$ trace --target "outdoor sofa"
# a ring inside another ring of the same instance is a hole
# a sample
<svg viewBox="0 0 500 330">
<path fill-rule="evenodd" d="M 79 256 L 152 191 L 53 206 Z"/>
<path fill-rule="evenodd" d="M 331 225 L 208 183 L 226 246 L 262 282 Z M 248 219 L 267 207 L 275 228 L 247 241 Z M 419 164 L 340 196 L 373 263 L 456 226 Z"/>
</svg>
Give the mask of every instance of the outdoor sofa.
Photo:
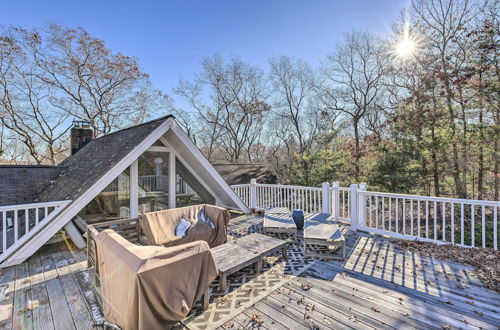
<svg viewBox="0 0 500 330">
<path fill-rule="evenodd" d="M 197 205 L 145 213 L 139 216 L 139 221 L 140 229 L 147 239 L 147 244 L 152 245 L 173 246 L 195 241 L 200 240 L 206 241 L 211 248 L 224 244 L 227 240 L 227 228 L 230 218 L 229 212 L 223 208 L 206 204 Z M 183 218 L 190 222 L 191 226 L 184 237 L 175 236 L 175 229 L 180 218 Z M 203 210 L 206 216 L 211 220 L 215 228 L 212 228 L 210 224 L 199 220 L 199 214 Z"/>
<path fill-rule="evenodd" d="M 217 270 L 210 249 L 227 242 L 227 226 L 231 215 L 226 209 L 210 205 L 197 205 L 142 214 L 138 219 L 126 219 L 95 224 L 88 226 L 87 241 L 88 267 L 94 267 L 93 281 L 98 293 L 98 303 L 102 306 L 106 320 L 116 323 L 125 329 L 154 329 L 157 321 L 161 319 L 165 329 L 167 319 L 173 324 L 185 317 L 196 301 L 203 295 L 203 308 L 208 305 L 208 286 L 217 276 Z M 174 231 L 181 217 L 192 223 L 185 237 L 176 237 Z M 214 225 L 197 220 L 201 209 Z M 142 316 L 140 320 L 128 315 L 133 311 Z M 171 298 L 178 302 L 183 301 L 181 305 L 173 303 Z M 148 308 L 155 312 L 150 315 Z M 127 310 L 126 315 L 120 313 Z"/>
</svg>

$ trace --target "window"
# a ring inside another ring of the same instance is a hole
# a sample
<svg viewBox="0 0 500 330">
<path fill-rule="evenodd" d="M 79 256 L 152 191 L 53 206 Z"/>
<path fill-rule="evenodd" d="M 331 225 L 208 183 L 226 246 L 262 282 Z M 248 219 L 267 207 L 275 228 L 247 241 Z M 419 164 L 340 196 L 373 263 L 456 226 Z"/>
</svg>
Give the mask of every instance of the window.
<svg viewBox="0 0 500 330">
<path fill-rule="evenodd" d="M 168 162 L 169 152 L 155 152 L 147 151 L 140 156 L 138 160 L 138 212 L 141 213 L 163 210 L 168 208 Z"/>
<path fill-rule="evenodd" d="M 77 214 L 88 223 L 94 223 L 115 220 L 125 218 L 129 218 L 130 214 L 130 170 L 128 168 L 116 178 L 88 204 Z"/>
<path fill-rule="evenodd" d="M 185 166 L 176 158 L 176 162 L 175 166 L 176 172 L 176 207 L 180 207 L 184 206 L 200 204 L 215 204 L 215 199 Z"/>
</svg>

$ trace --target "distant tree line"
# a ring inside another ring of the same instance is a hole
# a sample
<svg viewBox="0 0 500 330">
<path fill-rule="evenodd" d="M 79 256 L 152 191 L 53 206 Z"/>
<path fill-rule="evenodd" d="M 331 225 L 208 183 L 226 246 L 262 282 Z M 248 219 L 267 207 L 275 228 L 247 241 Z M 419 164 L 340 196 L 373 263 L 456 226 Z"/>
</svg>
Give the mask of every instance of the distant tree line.
<svg viewBox="0 0 500 330">
<path fill-rule="evenodd" d="M 174 93 L 189 103 L 189 109 L 177 109 L 178 118 L 192 138 L 212 162 L 260 162 L 268 164 L 277 174 L 281 182 L 306 185 L 318 185 L 324 181 L 338 180 L 345 184 L 365 181 L 373 188 L 394 192 L 422 193 L 430 195 L 499 200 L 500 130 L 499 19 L 499 1 L 415 0 L 392 26 L 394 33 L 392 38 L 382 38 L 369 32 L 353 31 L 345 34 L 343 41 L 315 69 L 302 60 L 283 55 L 270 58 L 268 73 L 237 58 L 226 60 L 219 55 L 203 58 L 199 75 L 192 81 L 181 80 Z"/>
<path fill-rule="evenodd" d="M 442 196 L 499 200 L 500 158 L 499 1 L 495 0 L 414 0 L 394 23 L 392 36 L 378 36 L 366 31 L 350 31 L 315 68 L 303 60 L 285 55 L 270 57 L 268 71 L 250 64 L 237 57 L 225 58 L 218 54 L 202 58 L 200 72 L 192 79 L 181 79 L 173 91 L 175 98 L 181 100 L 184 108 L 175 107 L 170 97 L 152 87 L 147 74 L 142 72 L 136 59 L 110 51 L 101 40 L 92 37 L 82 29 L 68 29 L 53 25 L 39 31 L 5 27 L 0 34 L 0 113 L 3 159 L 54 164 L 67 153 L 67 119 L 74 118 L 90 121 L 99 135 L 138 122 L 161 111 L 173 112 L 188 135 L 213 163 L 265 163 L 276 172 L 281 182 L 290 184 L 317 185 L 325 181 L 337 180 L 344 184 L 366 181 L 371 189 Z"/>
</svg>

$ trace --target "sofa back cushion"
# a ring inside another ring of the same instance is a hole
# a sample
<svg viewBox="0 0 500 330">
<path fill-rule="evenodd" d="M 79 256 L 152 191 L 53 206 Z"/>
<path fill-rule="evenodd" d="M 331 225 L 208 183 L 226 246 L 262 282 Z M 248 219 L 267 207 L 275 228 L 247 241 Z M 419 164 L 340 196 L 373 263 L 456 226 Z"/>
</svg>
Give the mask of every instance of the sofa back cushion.
<svg viewBox="0 0 500 330">
<path fill-rule="evenodd" d="M 229 213 L 226 209 L 209 205 L 202 204 L 197 205 L 154 212 L 145 213 L 139 217 L 139 224 L 147 239 L 149 244 L 156 245 L 170 246 L 182 244 L 198 240 L 204 240 L 212 247 L 222 244 L 226 241 L 226 230 L 230 217 Z M 178 223 L 181 217 L 192 223 L 186 236 L 181 237 L 175 236 L 175 230 Z M 198 220 L 198 216 L 202 209 L 205 213 L 214 223 L 216 228 L 211 228 L 209 223 Z"/>
</svg>

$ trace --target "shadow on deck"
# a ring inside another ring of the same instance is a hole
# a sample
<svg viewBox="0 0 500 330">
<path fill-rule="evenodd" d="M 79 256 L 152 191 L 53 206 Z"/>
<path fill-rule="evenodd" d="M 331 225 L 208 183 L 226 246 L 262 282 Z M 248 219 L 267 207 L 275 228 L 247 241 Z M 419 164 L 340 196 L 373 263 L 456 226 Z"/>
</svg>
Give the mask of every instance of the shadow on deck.
<svg viewBox="0 0 500 330">
<path fill-rule="evenodd" d="M 389 239 L 355 232 L 347 236 L 347 259 L 343 261 L 323 261 L 304 258 L 299 244 L 293 244 L 289 249 L 289 262 L 285 264 L 279 257 L 270 257 L 261 275 L 254 274 L 247 268 L 231 277 L 228 291 L 215 294 L 210 309 L 201 315 L 197 310 L 179 327 L 237 329 L 261 328 L 267 329 L 380 328 L 496 328 L 500 322 L 500 295 L 486 288 L 472 273 L 472 268 L 460 264 L 422 257 L 417 254 L 397 249 Z M 94 323 L 102 323 L 102 315 L 95 302 L 89 279 L 84 251 L 76 251 L 63 244 L 44 247 L 26 262 L 17 266 L 1 270 L 0 281 L 0 329 L 92 329 Z M 254 232 L 261 232 L 262 217 L 242 216 L 231 219 L 230 235 L 237 237 Z M 349 227 L 342 224 L 342 230 L 347 234 Z"/>
</svg>

